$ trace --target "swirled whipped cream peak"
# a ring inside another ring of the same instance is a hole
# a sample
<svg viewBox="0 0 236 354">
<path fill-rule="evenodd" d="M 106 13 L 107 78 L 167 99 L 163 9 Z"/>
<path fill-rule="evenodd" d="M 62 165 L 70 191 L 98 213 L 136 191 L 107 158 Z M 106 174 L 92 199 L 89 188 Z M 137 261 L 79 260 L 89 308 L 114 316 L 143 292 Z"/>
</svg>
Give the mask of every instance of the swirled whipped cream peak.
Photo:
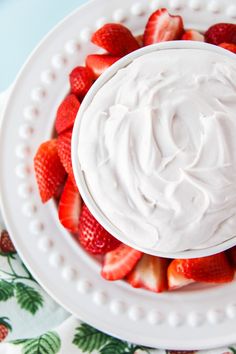
<svg viewBox="0 0 236 354">
<path fill-rule="evenodd" d="M 79 139 L 78 156 L 90 192 L 95 202 L 109 221 L 135 246 L 166 252 L 172 252 L 213 246 L 233 237 L 236 233 L 236 61 L 213 51 L 197 49 L 172 49 L 152 52 L 139 57 L 120 70 L 98 90 L 91 103 L 85 111 L 82 119 Z"/>
</svg>

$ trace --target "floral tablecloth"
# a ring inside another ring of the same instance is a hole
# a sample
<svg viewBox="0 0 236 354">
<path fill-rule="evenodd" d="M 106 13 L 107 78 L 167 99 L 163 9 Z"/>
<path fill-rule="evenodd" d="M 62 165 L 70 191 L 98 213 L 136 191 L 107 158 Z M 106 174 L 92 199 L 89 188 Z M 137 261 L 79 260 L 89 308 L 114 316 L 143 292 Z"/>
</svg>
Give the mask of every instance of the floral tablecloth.
<svg viewBox="0 0 236 354">
<path fill-rule="evenodd" d="M 49 295 L 41 288 L 25 266 L 16 252 L 5 229 L 4 223 L 0 214 L 0 343 L 0 354 L 57 354 L 55 353 L 64 354 L 97 353 L 104 354 L 139 354 L 143 353 L 158 354 L 171 354 L 186 353 L 188 352 L 170 351 L 162 349 L 152 349 L 129 343 L 119 340 L 97 330 L 82 322 L 67 312 L 51 299 Z M 236 344 L 228 348 L 222 348 L 198 352 L 200 354 L 236 354 Z M 0 96 L 0 113 L 3 105 L 6 94 Z M 188 353 L 196 354 L 196 350 Z"/>
</svg>

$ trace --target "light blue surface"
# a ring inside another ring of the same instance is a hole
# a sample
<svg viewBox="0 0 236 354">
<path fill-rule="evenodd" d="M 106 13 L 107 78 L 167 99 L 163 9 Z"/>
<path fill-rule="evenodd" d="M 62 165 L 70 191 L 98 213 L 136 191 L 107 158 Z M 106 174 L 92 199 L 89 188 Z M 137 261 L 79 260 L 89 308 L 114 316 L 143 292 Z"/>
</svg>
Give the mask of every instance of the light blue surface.
<svg viewBox="0 0 236 354">
<path fill-rule="evenodd" d="M 0 84 L 0 91 L 5 90 L 13 81 L 17 73 L 31 52 L 37 44 L 49 30 L 55 26 L 60 20 L 76 8 L 88 0 L 0 0 Z"/>
</svg>

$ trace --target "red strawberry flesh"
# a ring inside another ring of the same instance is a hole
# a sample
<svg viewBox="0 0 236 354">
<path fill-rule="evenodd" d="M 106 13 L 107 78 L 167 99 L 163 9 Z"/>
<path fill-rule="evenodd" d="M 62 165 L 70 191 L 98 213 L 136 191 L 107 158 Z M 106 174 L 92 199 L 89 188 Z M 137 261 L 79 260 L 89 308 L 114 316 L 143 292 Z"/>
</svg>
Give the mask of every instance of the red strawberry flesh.
<svg viewBox="0 0 236 354">
<path fill-rule="evenodd" d="M 57 133 L 59 134 L 70 128 L 72 128 L 79 108 L 80 107 L 80 103 L 75 95 L 71 94 L 70 94 L 63 100 L 58 109 L 57 112 L 55 125 Z"/>
<path fill-rule="evenodd" d="M 169 262 L 169 260 L 165 258 L 157 257 L 145 254 L 144 254 L 135 267 L 127 277 L 127 280 L 133 287 L 146 289 L 155 292 L 162 292 L 168 289 L 167 281 L 167 269 Z"/>
<path fill-rule="evenodd" d="M 34 158 L 34 168 L 37 182 L 42 202 L 44 203 L 54 196 L 65 179 L 66 173 L 57 152 L 57 141 L 55 138 L 44 143 L 42 143 L 38 149 Z"/>
<path fill-rule="evenodd" d="M 199 32 L 195 30 L 189 30 L 184 32 L 181 38 L 181 40 L 185 40 L 200 41 L 204 41 L 204 36 Z"/>
<path fill-rule="evenodd" d="M 167 8 L 163 8 L 154 12 L 149 18 L 145 28 L 143 40 L 144 46 L 149 45 L 160 42 L 180 39 L 183 32 L 183 22 L 181 16 L 173 16 L 169 14 Z"/>
<path fill-rule="evenodd" d="M 229 43 L 236 44 L 236 26 L 235 24 L 227 23 L 219 23 L 212 26 L 206 31 L 205 36 L 205 41 L 212 44 L 218 45 L 222 43 Z"/>
<path fill-rule="evenodd" d="M 169 286 L 173 287 L 174 278 L 175 279 L 179 277 L 184 281 L 184 279 L 189 280 L 201 282 L 214 283 L 224 283 L 232 281 L 234 276 L 234 271 L 229 262 L 225 254 L 226 253 L 218 253 L 218 254 L 210 256 L 200 258 L 188 259 L 176 259 L 172 261 L 168 268 L 168 276 Z"/>
<path fill-rule="evenodd" d="M 108 54 L 91 54 L 93 55 L 88 55 L 86 59 L 86 66 L 92 71 L 95 78 L 97 78 L 108 68 L 114 63 L 121 58 L 118 56 L 112 56 Z"/>
<path fill-rule="evenodd" d="M 66 171 L 69 175 L 72 174 L 72 170 L 71 151 L 71 146 L 72 130 L 69 130 L 62 133 L 58 136 L 57 143 L 58 157 L 59 155 L 60 160 Z"/>
<path fill-rule="evenodd" d="M 81 197 L 78 190 L 70 179 L 69 176 L 68 178 L 61 196 L 58 208 L 58 213 L 59 219 L 62 225 L 67 229 L 73 233 L 77 233 L 78 231 L 79 216 L 80 214 L 82 203 Z"/>
<path fill-rule="evenodd" d="M 104 254 L 116 248 L 121 242 L 115 238 L 107 231 L 99 223 L 94 217 L 89 210 L 85 204 L 83 204 L 79 220 L 79 232 L 78 239 L 83 248 L 90 253 L 95 254 Z"/>
<path fill-rule="evenodd" d="M 236 44 L 228 43 L 221 43 L 219 46 L 236 54 Z"/>
<path fill-rule="evenodd" d="M 108 280 L 116 280 L 123 279 L 134 267 L 142 255 L 142 252 L 134 249 L 124 244 L 120 244 L 116 249 L 112 251 L 107 253 L 104 258 L 104 261 L 101 273 L 102 277 Z"/>
<path fill-rule="evenodd" d="M 74 68 L 70 74 L 69 77 L 71 89 L 71 92 L 77 96 L 78 98 L 83 99 L 92 85 L 93 84 L 94 78 L 92 73 L 90 69 L 86 67 L 79 66 L 75 68 Z"/>
<path fill-rule="evenodd" d="M 137 41 L 128 28 L 120 24 L 116 23 L 108 23 L 103 26 L 94 33 L 91 40 L 96 45 L 103 48 L 109 53 L 115 56 L 123 56 L 135 50 L 139 49 L 139 45 Z"/>
</svg>

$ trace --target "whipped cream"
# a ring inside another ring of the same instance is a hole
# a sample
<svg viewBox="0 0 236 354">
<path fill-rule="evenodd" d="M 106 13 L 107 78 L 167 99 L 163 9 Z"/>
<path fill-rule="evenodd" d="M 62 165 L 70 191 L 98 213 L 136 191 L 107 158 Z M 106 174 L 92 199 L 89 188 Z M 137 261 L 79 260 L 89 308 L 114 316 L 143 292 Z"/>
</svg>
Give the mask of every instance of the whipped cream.
<svg viewBox="0 0 236 354">
<path fill-rule="evenodd" d="M 134 246 L 147 248 L 164 252 L 172 252 L 206 247 L 218 244 L 236 235 L 236 61 L 220 54 L 206 50 L 194 49 L 172 49 L 154 52 L 140 56 L 127 66 L 119 71 L 101 87 L 84 113 L 81 125 L 78 150 L 80 163 L 90 192 L 97 205 L 114 226 L 119 229 Z"/>
</svg>

